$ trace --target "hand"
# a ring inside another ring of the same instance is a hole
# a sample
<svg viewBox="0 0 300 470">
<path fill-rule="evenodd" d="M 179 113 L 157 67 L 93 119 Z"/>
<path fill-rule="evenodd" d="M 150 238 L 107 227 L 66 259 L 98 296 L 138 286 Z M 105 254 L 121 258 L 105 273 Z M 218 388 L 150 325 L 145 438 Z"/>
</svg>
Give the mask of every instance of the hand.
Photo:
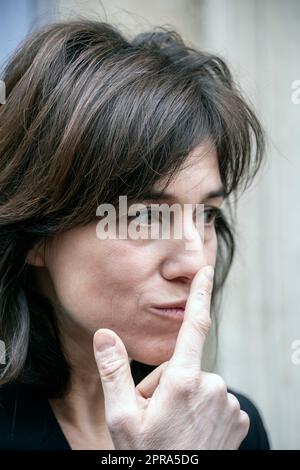
<svg viewBox="0 0 300 470">
<path fill-rule="evenodd" d="M 204 344 L 211 325 L 210 308 L 213 280 L 206 277 L 204 268 L 196 274 L 193 280 L 182 323 L 171 359 L 158 367 L 136 386 L 133 381 L 127 352 L 123 342 L 112 330 L 100 329 L 94 334 L 94 352 L 100 375 L 104 394 L 106 422 L 116 449 L 176 450 L 225 449 L 237 449 L 249 431 L 249 417 L 241 408 L 235 396 L 227 392 L 226 384 L 220 376 L 202 371 L 201 362 Z M 115 345 L 102 353 L 98 352 L 98 346 L 107 339 L 115 340 Z"/>
</svg>

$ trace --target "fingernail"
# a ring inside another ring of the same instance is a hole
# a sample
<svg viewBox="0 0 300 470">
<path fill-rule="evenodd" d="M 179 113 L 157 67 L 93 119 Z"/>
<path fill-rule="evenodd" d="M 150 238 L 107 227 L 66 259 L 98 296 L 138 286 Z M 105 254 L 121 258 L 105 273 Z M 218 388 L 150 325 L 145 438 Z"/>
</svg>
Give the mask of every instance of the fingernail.
<svg viewBox="0 0 300 470">
<path fill-rule="evenodd" d="M 95 347 L 98 352 L 103 352 L 112 347 L 116 344 L 115 339 L 114 337 L 108 334 L 102 333 L 95 336 Z"/>
<path fill-rule="evenodd" d="M 208 280 L 212 281 L 214 276 L 214 268 L 210 265 L 209 265 L 205 267 L 203 271 L 204 274 Z"/>
</svg>

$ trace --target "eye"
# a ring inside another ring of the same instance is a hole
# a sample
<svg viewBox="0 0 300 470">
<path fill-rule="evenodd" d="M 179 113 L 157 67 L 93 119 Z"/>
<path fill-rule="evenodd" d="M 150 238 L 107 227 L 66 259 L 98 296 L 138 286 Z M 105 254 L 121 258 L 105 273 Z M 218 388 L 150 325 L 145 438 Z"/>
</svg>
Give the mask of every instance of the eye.
<svg viewBox="0 0 300 470">
<path fill-rule="evenodd" d="M 219 208 L 213 207 L 209 207 L 204 210 L 204 224 L 210 226 L 214 224 L 216 220 L 220 215 L 221 211 Z"/>
<path fill-rule="evenodd" d="M 129 216 L 129 218 L 134 219 L 139 225 L 148 226 L 161 222 L 161 212 L 154 208 L 150 207 L 146 207 L 144 210 L 138 211 L 136 212 L 136 216 Z"/>
</svg>

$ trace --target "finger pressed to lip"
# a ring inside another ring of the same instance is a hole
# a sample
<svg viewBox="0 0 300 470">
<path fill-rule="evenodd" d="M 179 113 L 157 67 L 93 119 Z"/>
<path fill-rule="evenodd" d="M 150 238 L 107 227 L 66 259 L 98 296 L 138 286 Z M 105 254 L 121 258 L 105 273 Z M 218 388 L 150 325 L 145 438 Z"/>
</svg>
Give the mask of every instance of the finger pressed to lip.
<svg viewBox="0 0 300 470">
<path fill-rule="evenodd" d="M 212 293 L 213 285 L 211 274 L 211 270 L 209 270 L 209 274 L 207 275 L 204 268 L 198 273 L 193 281 L 191 288 L 190 294 L 188 299 L 186 307 L 186 312 L 194 308 L 198 310 L 202 305 L 210 304 L 210 298 Z"/>
<path fill-rule="evenodd" d="M 174 352 L 172 357 L 169 362 L 174 365 L 186 366 L 190 368 L 194 365 L 195 371 L 200 369 L 204 344 L 211 324 L 210 311 L 210 305 L 212 288 L 213 284 L 212 280 L 204 275 L 204 269 L 202 269 L 193 280 L 189 297 L 187 303 L 182 324 L 178 334 Z"/>
</svg>

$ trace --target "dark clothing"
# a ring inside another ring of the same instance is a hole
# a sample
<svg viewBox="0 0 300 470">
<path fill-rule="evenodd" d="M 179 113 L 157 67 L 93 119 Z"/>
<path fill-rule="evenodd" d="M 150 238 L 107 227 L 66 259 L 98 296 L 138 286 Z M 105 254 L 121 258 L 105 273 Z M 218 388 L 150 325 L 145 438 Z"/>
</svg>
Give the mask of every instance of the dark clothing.
<svg viewBox="0 0 300 470">
<path fill-rule="evenodd" d="M 19 383 L 14 383 L 0 387 L 0 449 L 37 450 L 71 450 L 69 443 L 65 437 L 52 409 L 47 397 L 43 396 L 36 388 Z M 240 446 L 240 449 L 269 449 L 269 444 L 267 435 L 261 418 L 256 408 L 251 401 L 242 395 L 231 391 L 238 399 L 243 410 L 247 412 L 250 418 L 250 428 L 247 436 Z"/>
</svg>

